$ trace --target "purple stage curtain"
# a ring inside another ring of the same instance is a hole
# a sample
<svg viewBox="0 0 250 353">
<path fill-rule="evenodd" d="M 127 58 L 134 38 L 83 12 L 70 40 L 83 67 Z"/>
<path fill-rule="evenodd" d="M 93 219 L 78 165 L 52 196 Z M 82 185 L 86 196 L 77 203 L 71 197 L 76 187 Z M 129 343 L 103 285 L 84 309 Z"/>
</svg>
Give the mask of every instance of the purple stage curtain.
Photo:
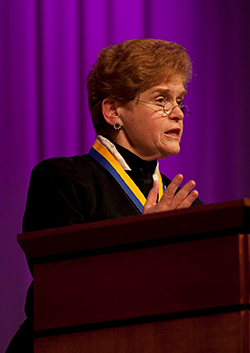
<svg viewBox="0 0 250 353">
<path fill-rule="evenodd" d="M 171 178 L 181 172 L 186 180 L 195 179 L 204 204 L 250 197 L 250 171 L 249 154 L 250 114 L 249 110 L 250 84 L 250 0 L 230 0 L 226 2 L 218 0 L 132 0 L 0 0 L 0 133 L 1 213 L 0 328 L 0 352 L 4 351 L 11 338 L 24 318 L 23 309 L 26 290 L 31 280 L 24 256 L 16 241 L 16 234 L 20 232 L 31 168 L 45 158 L 87 153 L 95 138 L 87 103 L 86 76 L 100 49 L 109 44 L 139 37 L 150 37 L 178 42 L 186 47 L 192 59 L 194 72 L 185 103 L 191 107 L 192 115 L 186 120 L 180 154 L 160 162 L 162 172 Z"/>
</svg>

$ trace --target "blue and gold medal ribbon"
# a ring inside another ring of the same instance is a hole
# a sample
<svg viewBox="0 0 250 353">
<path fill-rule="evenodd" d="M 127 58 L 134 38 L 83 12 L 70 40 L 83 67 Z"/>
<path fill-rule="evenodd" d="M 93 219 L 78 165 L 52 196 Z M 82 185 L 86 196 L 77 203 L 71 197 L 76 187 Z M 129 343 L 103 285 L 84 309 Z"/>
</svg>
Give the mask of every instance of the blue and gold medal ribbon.
<svg viewBox="0 0 250 353">
<path fill-rule="evenodd" d="M 97 139 L 90 150 L 89 154 L 107 170 L 108 170 L 111 174 L 116 180 L 125 192 L 130 198 L 141 213 L 143 212 L 143 208 L 146 201 L 145 197 L 137 186 L 120 165 L 113 155 L 109 151 L 106 147 L 104 147 Z M 162 196 L 164 191 L 164 184 L 163 184 L 160 172 L 159 173 L 159 200 Z"/>
</svg>

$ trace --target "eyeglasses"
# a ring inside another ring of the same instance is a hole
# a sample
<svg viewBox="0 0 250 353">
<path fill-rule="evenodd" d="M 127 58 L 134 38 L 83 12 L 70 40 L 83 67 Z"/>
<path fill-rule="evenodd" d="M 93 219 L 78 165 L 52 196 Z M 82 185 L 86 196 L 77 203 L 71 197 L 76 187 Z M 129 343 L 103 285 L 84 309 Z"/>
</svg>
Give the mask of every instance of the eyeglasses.
<svg viewBox="0 0 250 353">
<path fill-rule="evenodd" d="M 174 105 L 169 101 L 167 101 L 164 105 L 148 102 L 142 100 L 134 99 L 135 101 L 144 103 L 161 107 L 162 109 L 163 107 L 163 111 L 166 115 L 170 115 L 176 107 L 179 107 L 181 110 L 184 116 L 184 118 L 188 117 L 191 113 L 189 107 L 186 105 L 177 104 L 176 106 L 172 106 Z"/>
</svg>

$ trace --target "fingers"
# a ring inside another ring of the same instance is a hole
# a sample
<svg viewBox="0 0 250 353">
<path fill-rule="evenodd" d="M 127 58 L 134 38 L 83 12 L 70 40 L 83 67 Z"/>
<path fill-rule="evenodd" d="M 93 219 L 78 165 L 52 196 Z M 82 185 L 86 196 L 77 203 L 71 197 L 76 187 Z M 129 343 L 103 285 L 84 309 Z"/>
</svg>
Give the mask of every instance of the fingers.
<svg viewBox="0 0 250 353">
<path fill-rule="evenodd" d="M 190 207 L 195 200 L 198 196 L 198 190 L 192 190 L 196 183 L 192 180 L 188 182 L 177 192 L 179 186 L 183 179 L 183 176 L 179 173 L 172 181 L 165 190 L 161 199 L 157 204 L 157 198 L 159 186 L 154 184 L 149 194 L 146 202 L 144 208 L 143 214 L 150 213 L 179 209 Z"/>
<path fill-rule="evenodd" d="M 193 191 L 191 194 L 192 189 L 195 187 L 196 183 L 192 180 L 186 183 L 177 193 L 173 194 L 172 193 L 172 185 L 171 188 L 171 194 L 170 196 L 171 200 L 169 204 L 169 205 L 172 209 L 190 207 L 193 202 L 198 195 L 198 191 Z M 175 186 L 175 191 L 173 192 L 176 192 L 177 188 Z M 172 184 L 171 182 L 169 186 Z M 179 186 L 180 182 L 178 185 Z"/>
<path fill-rule="evenodd" d="M 193 191 L 189 193 L 187 197 L 177 206 L 177 209 L 187 208 L 190 207 L 195 200 L 198 196 L 199 194 L 197 190 L 193 190 Z"/>
<path fill-rule="evenodd" d="M 179 174 L 176 176 L 175 176 L 171 183 L 167 186 L 162 197 L 163 202 L 164 204 L 168 204 L 172 201 L 175 194 L 179 186 L 183 179 L 183 175 Z M 186 186 L 185 184 L 184 188 Z"/>
</svg>

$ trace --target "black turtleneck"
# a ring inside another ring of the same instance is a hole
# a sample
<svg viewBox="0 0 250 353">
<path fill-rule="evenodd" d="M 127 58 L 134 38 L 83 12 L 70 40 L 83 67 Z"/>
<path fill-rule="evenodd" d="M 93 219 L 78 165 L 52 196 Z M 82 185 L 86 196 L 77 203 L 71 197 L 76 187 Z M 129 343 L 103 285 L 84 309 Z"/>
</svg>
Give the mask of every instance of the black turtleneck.
<svg viewBox="0 0 250 353">
<path fill-rule="evenodd" d="M 157 162 L 156 160 L 150 161 L 146 161 L 142 159 L 130 151 L 123 147 L 113 142 L 117 149 L 131 169 L 130 171 L 125 170 L 127 173 L 139 188 L 142 192 L 146 198 L 153 185 L 153 179 L 152 177 L 154 173 Z"/>
</svg>

